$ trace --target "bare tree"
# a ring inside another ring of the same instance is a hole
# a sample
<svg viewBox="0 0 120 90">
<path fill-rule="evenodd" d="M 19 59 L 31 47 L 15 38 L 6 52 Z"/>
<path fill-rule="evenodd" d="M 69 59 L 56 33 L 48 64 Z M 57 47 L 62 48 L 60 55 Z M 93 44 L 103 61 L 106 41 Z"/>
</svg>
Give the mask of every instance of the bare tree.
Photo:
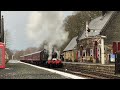
<svg viewBox="0 0 120 90">
<path fill-rule="evenodd" d="M 66 17 L 64 21 L 65 32 L 66 31 L 68 31 L 69 32 L 68 39 L 63 45 L 61 48 L 61 51 L 63 51 L 65 47 L 66 47 L 72 38 L 76 36 L 81 36 L 83 32 L 85 29 L 86 25 L 86 21 L 90 22 L 91 20 L 101 15 L 101 11 L 77 11 L 73 12 L 73 15 L 69 16 Z"/>
<path fill-rule="evenodd" d="M 9 31 L 7 30 L 5 30 L 4 35 L 4 41 L 7 49 L 8 47 L 9 49 L 11 42 L 10 44 L 11 40 L 11 36 Z"/>
</svg>

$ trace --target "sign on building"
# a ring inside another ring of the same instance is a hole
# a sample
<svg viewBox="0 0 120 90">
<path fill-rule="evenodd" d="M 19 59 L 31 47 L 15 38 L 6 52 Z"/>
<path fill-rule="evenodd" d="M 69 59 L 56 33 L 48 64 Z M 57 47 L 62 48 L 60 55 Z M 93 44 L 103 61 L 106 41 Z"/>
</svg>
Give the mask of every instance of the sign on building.
<svg viewBox="0 0 120 90">
<path fill-rule="evenodd" d="M 115 54 L 110 54 L 110 62 L 115 62 Z"/>
</svg>

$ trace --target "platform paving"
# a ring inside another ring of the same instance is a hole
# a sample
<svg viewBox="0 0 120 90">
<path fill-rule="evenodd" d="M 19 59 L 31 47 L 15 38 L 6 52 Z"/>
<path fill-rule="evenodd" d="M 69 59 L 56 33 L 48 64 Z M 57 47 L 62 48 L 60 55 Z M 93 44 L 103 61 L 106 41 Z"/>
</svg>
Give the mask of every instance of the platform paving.
<svg viewBox="0 0 120 90">
<path fill-rule="evenodd" d="M 16 60 L 12 61 L 13 60 L 9 61 L 6 65 L 6 68 L 4 69 L 0 69 L 0 79 L 71 79 L 69 78 L 55 73 L 52 73 L 52 72 L 40 69 L 27 65 L 26 65 L 22 63 L 20 63 Z"/>
</svg>

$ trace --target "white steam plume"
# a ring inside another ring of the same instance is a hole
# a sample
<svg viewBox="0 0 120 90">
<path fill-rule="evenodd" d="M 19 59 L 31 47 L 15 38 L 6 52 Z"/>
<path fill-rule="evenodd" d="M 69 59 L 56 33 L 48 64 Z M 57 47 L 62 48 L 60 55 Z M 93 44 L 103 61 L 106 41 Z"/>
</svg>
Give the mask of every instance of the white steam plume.
<svg viewBox="0 0 120 90">
<path fill-rule="evenodd" d="M 44 40 L 45 42 L 46 40 L 49 45 L 49 49 L 50 48 L 54 45 L 57 45 L 59 47 L 66 41 L 68 36 L 68 32 L 66 32 L 64 31 L 64 27 L 61 25 L 63 25 L 64 15 L 62 11 L 35 11 L 30 14 L 27 26 L 27 33 L 29 40 L 33 43 L 34 43 L 35 46 L 39 46 L 43 44 Z"/>
</svg>

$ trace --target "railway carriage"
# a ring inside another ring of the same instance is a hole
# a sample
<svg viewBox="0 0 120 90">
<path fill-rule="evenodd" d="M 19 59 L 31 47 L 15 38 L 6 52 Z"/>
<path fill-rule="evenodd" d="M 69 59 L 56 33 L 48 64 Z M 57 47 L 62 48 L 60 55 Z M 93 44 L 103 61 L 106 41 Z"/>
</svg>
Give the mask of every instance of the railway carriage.
<svg viewBox="0 0 120 90">
<path fill-rule="evenodd" d="M 52 58 L 48 60 L 49 56 L 49 51 L 45 49 L 44 50 L 29 54 L 19 57 L 21 58 L 20 61 L 33 64 L 38 65 L 40 65 L 50 67 L 62 67 L 62 61 L 61 60 L 57 58 L 57 53 L 53 52 L 55 53 L 52 53 L 52 57 L 51 55 Z"/>
</svg>

